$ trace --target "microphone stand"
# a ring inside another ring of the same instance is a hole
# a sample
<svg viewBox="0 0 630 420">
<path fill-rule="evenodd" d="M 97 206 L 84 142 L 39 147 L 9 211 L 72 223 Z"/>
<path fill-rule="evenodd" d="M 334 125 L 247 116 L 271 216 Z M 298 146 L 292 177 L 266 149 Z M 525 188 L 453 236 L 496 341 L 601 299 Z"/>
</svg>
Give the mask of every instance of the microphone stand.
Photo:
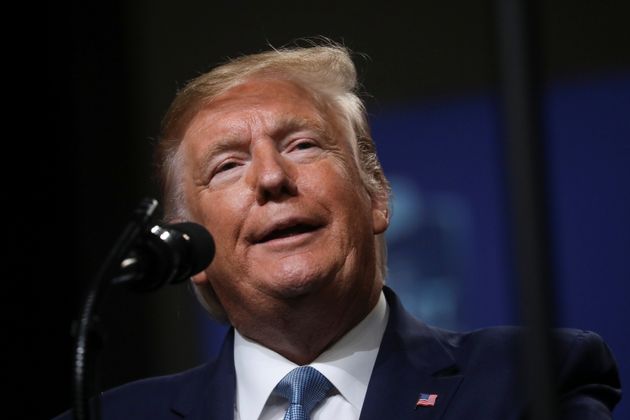
<svg viewBox="0 0 630 420">
<path fill-rule="evenodd" d="M 102 349 L 102 337 L 97 328 L 98 317 L 103 299 L 112 283 L 113 276 L 120 271 L 121 262 L 129 252 L 140 236 L 147 228 L 155 215 L 158 204 L 157 200 L 146 197 L 134 211 L 132 220 L 125 228 L 94 278 L 87 293 L 82 305 L 79 319 L 76 325 L 76 342 L 74 355 L 73 378 L 74 389 L 73 396 L 73 404 L 74 416 L 76 420 L 100 420 L 100 398 L 97 385 L 95 386 L 93 404 L 90 404 L 90 392 L 89 385 L 94 382 L 96 359 L 91 350 L 95 347 L 98 351 Z"/>
</svg>

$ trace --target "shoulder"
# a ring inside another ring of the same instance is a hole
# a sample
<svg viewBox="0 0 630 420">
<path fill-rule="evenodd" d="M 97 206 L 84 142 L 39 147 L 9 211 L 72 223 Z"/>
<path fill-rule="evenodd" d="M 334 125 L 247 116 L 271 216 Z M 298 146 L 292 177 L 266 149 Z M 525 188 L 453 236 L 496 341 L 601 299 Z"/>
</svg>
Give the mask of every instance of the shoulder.
<svg viewBox="0 0 630 420">
<path fill-rule="evenodd" d="M 516 372 L 523 331 L 520 327 L 506 326 L 491 327 L 461 332 L 428 326 L 434 336 L 456 363 L 460 371 L 465 372 L 469 375 L 483 377 L 494 377 L 498 375 L 513 376 Z"/>
<path fill-rule="evenodd" d="M 168 420 L 193 415 L 199 418 L 227 418 L 233 411 L 235 380 L 233 357 L 233 329 L 228 329 L 219 354 L 207 363 L 175 374 L 152 377 L 131 382 L 108 390 L 101 394 L 100 402 L 103 420 L 116 419 L 135 419 Z M 53 420 L 72 420 L 72 414 L 69 410 Z"/>
<path fill-rule="evenodd" d="M 451 352 L 459 360 L 473 360 L 478 361 L 489 355 L 493 358 L 502 354 L 517 354 L 525 350 L 524 341 L 528 339 L 525 328 L 514 326 L 500 326 L 483 328 L 469 331 L 461 332 L 452 331 L 430 326 L 429 328 L 437 339 L 442 343 L 446 350 Z M 591 364 L 597 361 L 608 360 L 615 361 L 608 347 L 600 335 L 592 331 L 566 328 L 551 329 L 551 339 L 559 369 L 565 370 L 578 363 L 583 359 L 587 359 Z"/>
<path fill-rule="evenodd" d="M 193 386 L 200 386 L 207 376 L 208 370 L 208 364 L 204 364 L 194 368 L 174 374 L 147 378 L 134 381 L 114 388 L 102 393 L 102 400 L 109 406 L 114 405 L 118 402 L 122 402 L 126 404 L 136 402 L 140 405 L 144 405 L 143 397 L 151 398 L 154 401 L 159 401 L 163 402 L 172 400 L 179 392 L 184 387 Z"/>
<path fill-rule="evenodd" d="M 103 419 L 133 418 L 138 419 L 164 419 L 173 414 L 172 409 L 174 402 L 183 397 L 182 390 L 201 387 L 208 373 L 209 363 L 188 370 L 174 374 L 147 378 L 134 381 L 118 386 L 101 393 L 100 403 L 101 403 Z M 52 420 L 69 420 L 73 418 L 70 409 Z"/>
<path fill-rule="evenodd" d="M 489 347 L 496 347 L 500 348 L 504 347 L 511 348 L 522 343 L 526 338 L 526 332 L 525 328 L 518 326 L 500 326 L 488 327 L 462 332 L 449 330 L 433 326 L 429 326 L 434 335 L 448 346 L 452 348 L 470 347 L 474 349 L 478 347 L 485 349 Z M 557 328 L 551 330 L 551 337 L 557 348 L 566 350 L 578 347 L 593 348 L 599 348 L 607 346 L 601 336 L 592 331 L 569 328 Z"/>
<path fill-rule="evenodd" d="M 554 374 L 561 403 L 560 409 L 565 417 L 575 419 L 608 418 L 621 397 L 621 388 L 617 363 L 610 349 L 600 335 L 592 331 L 565 328 L 551 330 L 551 342 L 554 355 L 552 359 Z M 517 390 L 522 379 L 527 336 L 525 330 L 520 327 L 494 327 L 465 332 L 456 332 L 430 327 L 435 336 L 456 361 L 463 374 L 475 384 L 480 381 L 508 384 Z"/>
</svg>

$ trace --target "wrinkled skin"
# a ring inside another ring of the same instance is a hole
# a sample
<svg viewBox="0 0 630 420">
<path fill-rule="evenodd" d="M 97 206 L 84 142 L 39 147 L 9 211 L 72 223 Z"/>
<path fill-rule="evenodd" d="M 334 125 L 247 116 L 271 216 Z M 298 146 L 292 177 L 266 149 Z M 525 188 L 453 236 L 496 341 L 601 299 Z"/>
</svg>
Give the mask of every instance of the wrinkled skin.
<svg viewBox="0 0 630 420">
<path fill-rule="evenodd" d="M 314 101 L 310 93 L 290 81 L 254 79 L 232 88 L 218 97 L 190 121 L 180 146 L 183 159 L 182 171 L 186 203 L 194 220 L 205 225 L 214 237 L 217 248 L 215 258 L 209 268 L 192 279 L 198 284 L 210 281 L 233 326 L 242 333 L 299 364 L 308 363 L 362 319 L 376 304 L 382 285 L 375 266 L 375 235 L 384 232 L 388 225 L 387 203 L 371 197 L 361 183 L 355 157 L 348 139 L 329 109 Z"/>
</svg>

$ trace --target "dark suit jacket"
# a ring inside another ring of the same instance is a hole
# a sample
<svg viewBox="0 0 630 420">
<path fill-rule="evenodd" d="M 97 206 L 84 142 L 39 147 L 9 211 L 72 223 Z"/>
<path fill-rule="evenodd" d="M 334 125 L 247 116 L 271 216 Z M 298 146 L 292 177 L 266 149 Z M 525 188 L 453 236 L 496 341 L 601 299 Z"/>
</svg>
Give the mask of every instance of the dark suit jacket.
<svg viewBox="0 0 630 420">
<path fill-rule="evenodd" d="M 518 361 L 521 336 L 517 328 L 507 327 L 490 328 L 464 333 L 453 332 L 431 327 L 415 319 L 404 310 L 395 294 L 389 288 L 384 289 L 390 309 L 389 320 L 371 377 L 360 420 L 442 419 L 493 420 L 524 419 L 527 412 L 528 400 L 518 378 L 520 374 Z M 189 420 L 233 419 L 235 394 L 235 370 L 233 360 L 233 331 L 229 331 L 219 356 L 215 361 L 179 374 L 137 381 L 106 392 L 102 397 L 103 420 L 118 419 L 170 420 L 183 418 Z M 560 330 L 557 334 L 560 365 L 557 375 L 563 413 L 571 420 L 611 418 L 611 410 L 620 398 L 620 386 L 616 364 L 608 348 L 598 335 L 591 332 L 575 330 Z M 420 393 L 437 394 L 436 404 L 431 407 L 415 407 Z M 70 419 L 69 412 L 56 419 Z"/>
</svg>

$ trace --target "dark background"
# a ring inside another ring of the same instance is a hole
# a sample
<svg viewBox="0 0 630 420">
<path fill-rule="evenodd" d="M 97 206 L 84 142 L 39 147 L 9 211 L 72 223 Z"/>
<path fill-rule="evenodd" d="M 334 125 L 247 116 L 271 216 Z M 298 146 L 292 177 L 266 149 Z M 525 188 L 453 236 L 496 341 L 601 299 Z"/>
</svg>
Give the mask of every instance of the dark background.
<svg viewBox="0 0 630 420">
<path fill-rule="evenodd" d="M 34 138 L 22 144 L 26 158 L 20 161 L 18 191 L 12 195 L 10 233 L 16 255 L 9 254 L 10 275 L 19 279 L 18 286 L 11 286 L 8 305 L 9 319 L 18 319 L 17 350 L 26 364 L 16 364 L 23 418 L 48 418 L 70 407 L 72 340 L 69 330 L 87 281 L 93 276 L 142 197 L 158 195 L 151 168 L 151 156 L 161 117 L 176 91 L 184 82 L 227 58 L 291 42 L 294 38 L 324 35 L 370 57 L 357 60 L 370 111 L 378 116 L 395 107 L 427 106 L 454 98 L 497 92 L 499 75 L 494 4 L 490 1 L 384 3 L 374 6 L 359 1 L 300 4 L 295 2 L 196 1 L 74 2 L 47 4 L 45 98 L 34 97 L 26 129 Z M 149 375 L 169 373 L 195 365 L 205 358 L 198 338 L 200 311 L 185 285 L 179 285 L 146 296 L 113 291 L 105 314 L 107 346 L 102 360 L 103 389 Z M 627 82 L 630 72 L 629 3 L 620 1 L 554 1 L 541 4 L 537 32 L 541 41 L 539 55 L 544 85 L 620 79 L 620 95 L 628 95 Z M 607 294 L 628 296 L 628 267 L 615 261 L 619 270 L 612 272 L 613 279 L 592 279 Z M 627 311 L 618 311 L 605 322 L 626 330 L 625 338 L 604 336 L 620 348 L 628 349 Z M 614 181 L 621 191 L 614 206 L 628 209 L 628 171 Z M 617 246 L 628 245 L 629 227 L 627 223 L 617 227 Z M 618 139 L 625 160 L 630 166 L 630 138 Z M 627 375 L 628 358 L 612 347 Z M 582 316 L 565 316 L 571 323 L 594 316 L 586 311 Z M 591 244 L 593 250 L 608 244 Z M 619 417 L 629 410 L 622 405 Z"/>
</svg>

